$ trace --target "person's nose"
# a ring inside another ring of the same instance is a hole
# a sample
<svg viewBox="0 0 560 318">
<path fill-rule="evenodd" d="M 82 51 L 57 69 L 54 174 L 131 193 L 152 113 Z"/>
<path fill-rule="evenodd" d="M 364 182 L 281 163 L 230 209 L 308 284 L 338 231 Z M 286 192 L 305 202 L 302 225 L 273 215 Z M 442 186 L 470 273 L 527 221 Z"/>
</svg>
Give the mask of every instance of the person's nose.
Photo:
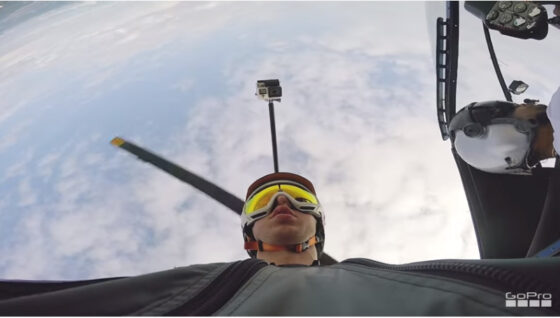
<svg viewBox="0 0 560 318">
<path fill-rule="evenodd" d="M 286 204 L 287 206 L 289 203 L 289 202 L 288 198 L 284 195 L 279 195 L 276 200 L 277 204 L 280 205 Z"/>
</svg>

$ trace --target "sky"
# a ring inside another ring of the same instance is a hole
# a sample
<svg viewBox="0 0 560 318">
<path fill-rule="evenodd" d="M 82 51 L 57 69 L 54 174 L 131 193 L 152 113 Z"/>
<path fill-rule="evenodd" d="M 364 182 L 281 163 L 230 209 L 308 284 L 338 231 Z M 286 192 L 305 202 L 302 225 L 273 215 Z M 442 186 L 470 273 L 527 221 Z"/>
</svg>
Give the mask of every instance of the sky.
<svg viewBox="0 0 560 318">
<path fill-rule="evenodd" d="M 0 11 L 0 222 L 0 279 L 37 279 L 68 280 L 137 275 L 191 264 L 234 261 L 248 257 L 244 250 L 239 217 L 207 196 L 108 143 L 117 135 L 159 154 L 243 198 L 248 186 L 256 179 L 273 171 L 267 104 L 254 96 L 256 80 L 279 78 L 285 95 L 275 109 L 280 170 L 306 175 L 313 183 L 326 212 L 326 252 L 338 260 L 361 257 L 397 264 L 423 260 L 479 257 L 472 221 L 449 141 L 442 141 L 436 119 L 435 70 L 433 56 L 434 16 L 445 16 L 443 2 L 403 2 L 88 2 L 80 3 L 4 3 Z M 510 39 L 492 31 L 493 42 L 506 80 L 521 79 L 531 86 L 517 101 L 531 97 L 547 104 L 558 85 L 556 60 L 560 31 L 552 28 L 544 41 Z M 473 101 L 504 99 L 487 53 L 480 20 L 466 12 L 461 6 L 460 48 L 457 109 Z"/>
</svg>

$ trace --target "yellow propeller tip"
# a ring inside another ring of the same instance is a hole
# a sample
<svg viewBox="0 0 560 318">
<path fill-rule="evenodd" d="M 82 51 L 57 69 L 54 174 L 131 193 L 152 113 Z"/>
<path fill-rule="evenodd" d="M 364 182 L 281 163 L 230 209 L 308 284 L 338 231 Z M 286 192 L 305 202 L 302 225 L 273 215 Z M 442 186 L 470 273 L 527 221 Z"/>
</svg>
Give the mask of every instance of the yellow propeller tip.
<svg viewBox="0 0 560 318">
<path fill-rule="evenodd" d="M 112 145 L 120 147 L 121 146 L 126 142 L 121 138 L 119 137 L 116 137 L 112 139 L 111 142 Z"/>
</svg>

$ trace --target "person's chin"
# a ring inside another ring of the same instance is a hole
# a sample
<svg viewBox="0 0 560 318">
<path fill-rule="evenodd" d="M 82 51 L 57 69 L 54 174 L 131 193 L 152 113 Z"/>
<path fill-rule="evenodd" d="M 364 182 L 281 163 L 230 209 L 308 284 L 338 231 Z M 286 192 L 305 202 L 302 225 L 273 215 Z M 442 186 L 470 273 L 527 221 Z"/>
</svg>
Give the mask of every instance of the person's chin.
<svg viewBox="0 0 560 318">
<path fill-rule="evenodd" d="M 270 233 L 277 245 L 278 244 L 284 245 L 293 244 L 297 244 L 301 241 L 294 242 L 294 238 L 301 236 L 299 227 L 287 225 L 278 225 L 271 229 Z"/>
</svg>

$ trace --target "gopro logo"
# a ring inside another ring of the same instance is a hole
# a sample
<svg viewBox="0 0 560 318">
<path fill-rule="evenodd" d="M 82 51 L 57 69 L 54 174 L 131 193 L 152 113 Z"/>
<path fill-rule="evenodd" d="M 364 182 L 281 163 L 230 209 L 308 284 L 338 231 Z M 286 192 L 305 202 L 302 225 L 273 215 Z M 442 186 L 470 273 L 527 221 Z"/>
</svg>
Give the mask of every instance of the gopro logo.
<svg viewBox="0 0 560 318">
<path fill-rule="evenodd" d="M 515 294 L 511 292 L 507 292 L 505 295 L 505 306 L 508 307 L 552 307 L 552 293 L 539 293 L 533 292 L 519 293 Z"/>
</svg>

